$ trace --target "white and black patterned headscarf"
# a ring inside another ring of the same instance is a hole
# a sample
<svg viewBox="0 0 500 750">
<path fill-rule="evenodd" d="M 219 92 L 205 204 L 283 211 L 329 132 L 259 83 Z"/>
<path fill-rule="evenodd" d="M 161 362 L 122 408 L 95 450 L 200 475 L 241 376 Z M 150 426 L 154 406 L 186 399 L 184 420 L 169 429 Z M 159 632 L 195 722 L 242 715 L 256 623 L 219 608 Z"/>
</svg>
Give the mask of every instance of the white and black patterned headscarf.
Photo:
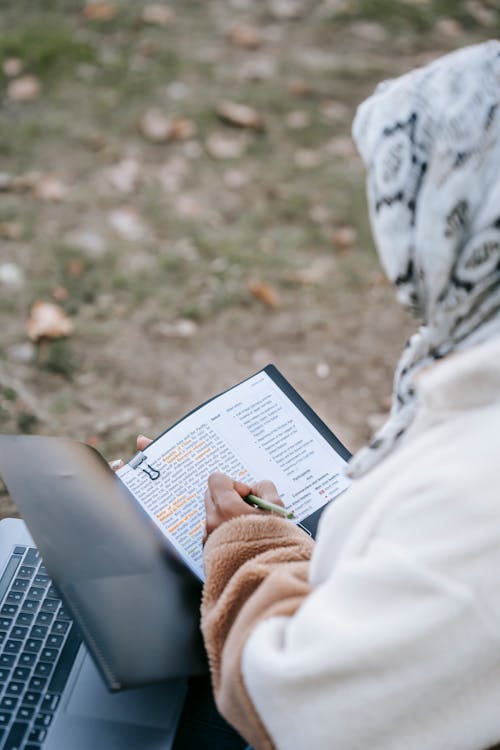
<svg viewBox="0 0 500 750">
<path fill-rule="evenodd" d="M 367 188 L 371 222 L 381 261 L 390 280 L 396 284 L 398 300 L 420 317 L 424 325 L 408 342 L 396 369 L 391 416 L 368 446 L 355 455 L 349 466 L 350 476 L 362 476 L 393 449 L 412 421 L 418 407 L 414 386 L 415 374 L 435 360 L 500 334 L 500 42 L 491 41 L 455 52 L 395 80 L 381 84 L 373 95 L 360 106 L 353 125 L 353 135 L 367 168 Z"/>
</svg>

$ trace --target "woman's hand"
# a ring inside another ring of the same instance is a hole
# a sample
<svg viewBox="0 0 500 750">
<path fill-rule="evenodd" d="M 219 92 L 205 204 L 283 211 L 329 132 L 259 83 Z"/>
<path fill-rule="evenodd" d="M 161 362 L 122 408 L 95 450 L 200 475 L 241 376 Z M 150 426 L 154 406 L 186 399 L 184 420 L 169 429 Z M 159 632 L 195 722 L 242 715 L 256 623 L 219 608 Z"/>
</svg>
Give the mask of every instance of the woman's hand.
<svg viewBox="0 0 500 750">
<path fill-rule="evenodd" d="M 203 545 L 210 534 L 224 522 L 243 515 L 259 515 L 272 512 L 257 509 L 242 500 L 249 494 L 253 494 L 265 500 L 284 507 L 274 484 L 267 480 L 262 480 L 251 486 L 235 480 L 220 472 L 213 472 L 208 479 L 208 486 L 204 496 L 206 515 L 206 528 L 203 540 Z M 136 449 L 141 452 L 153 441 L 143 435 L 138 435 L 136 442 Z M 110 467 L 115 471 L 123 465 L 123 461 L 120 459 L 110 462 Z"/>
<path fill-rule="evenodd" d="M 143 450 L 153 441 L 151 439 L 146 437 L 143 435 L 139 435 L 136 440 L 136 448 L 139 452 Z M 123 466 L 125 465 L 122 459 L 117 459 L 109 462 L 110 468 L 115 472 Z"/>
<path fill-rule="evenodd" d="M 209 535 L 224 522 L 243 515 L 260 515 L 269 511 L 259 510 L 246 503 L 243 499 L 250 493 L 283 507 L 283 503 L 279 497 L 275 486 L 272 482 L 265 480 L 259 482 L 252 486 L 234 480 L 220 472 L 215 472 L 209 476 L 207 489 L 205 493 L 206 527 L 203 543 L 207 540 Z"/>
</svg>

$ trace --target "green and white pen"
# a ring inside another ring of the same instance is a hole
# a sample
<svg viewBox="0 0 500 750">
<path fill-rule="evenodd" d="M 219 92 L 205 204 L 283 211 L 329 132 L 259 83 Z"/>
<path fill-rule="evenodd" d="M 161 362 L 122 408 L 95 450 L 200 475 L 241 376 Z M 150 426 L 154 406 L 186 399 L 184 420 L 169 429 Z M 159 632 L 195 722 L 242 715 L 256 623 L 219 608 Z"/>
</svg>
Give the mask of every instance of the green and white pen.
<svg viewBox="0 0 500 750">
<path fill-rule="evenodd" d="M 253 505 L 261 509 L 275 512 L 288 519 L 293 519 L 294 517 L 293 512 L 289 511 L 284 507 L 271 502 L 267 501 L 252 494 L 250 494 L 243 498 L 248 504 Z"/>
</svg>

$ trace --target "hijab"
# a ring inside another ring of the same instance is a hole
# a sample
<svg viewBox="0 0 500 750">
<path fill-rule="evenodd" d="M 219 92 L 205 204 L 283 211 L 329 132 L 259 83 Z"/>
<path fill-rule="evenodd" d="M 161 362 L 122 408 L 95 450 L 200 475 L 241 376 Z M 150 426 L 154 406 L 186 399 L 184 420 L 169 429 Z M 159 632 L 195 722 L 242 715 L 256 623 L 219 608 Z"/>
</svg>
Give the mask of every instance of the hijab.
<svg viewBox="0 0 500 750">
<path fill-rule="evenodd" d="M 418 408 L 415 378 L 418 372 L 436 360 L 500 334 L 500 42 L 490 41 L 456 51 L 399 78 L 380 84 L 373 95 L 359 107 L 353 126 L 353 136 L 367 169 L 367 189 L 370 217 L 375 241 L 384 270 L 396 287 L 398 300 L 422 321 L 419 331 L 409 339 L 396 368 L 390 417 L 368 446 L 358 452 L 349 463 L 349 473 L 353 478 L 363 475 L 396 447 L 411 423 Z"/>
</svg>

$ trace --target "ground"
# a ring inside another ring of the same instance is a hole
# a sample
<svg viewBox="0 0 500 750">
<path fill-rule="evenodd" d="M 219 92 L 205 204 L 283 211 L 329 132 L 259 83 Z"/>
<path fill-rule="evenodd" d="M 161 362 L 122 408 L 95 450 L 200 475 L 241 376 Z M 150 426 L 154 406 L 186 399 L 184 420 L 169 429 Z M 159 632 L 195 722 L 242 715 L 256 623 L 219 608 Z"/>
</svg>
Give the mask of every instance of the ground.
<svg viewBox="0 0 500 750">
<path fill-rule="evenodd" d="M 497 35 L 500 16 L 496 2 L 474 0 L 268 0 L 181 0 L 169 3 L 46 0 L 42 5 L 20 0 L 0 7 L 0 315 L 0 431 L 64 435 L 91 443 L 109 459 L 132 454 L 137 432 L 154 436 L 197 404 L 273 361 L 352 451 L 367 440 L 388 409 L 393 367 L 406 337 L 416 325 L 398 307 L 378 265 L 370 234 L 364 195 L 364 171 L 349 136 L 356 105 L 373 90 L 375 84 L 455 48 Z M 56 322 L 35 330 L 33 303 L 56 304 Z M 0 516 L 16 514 L 4 490 L 0 489 Z"/>
</svg>

